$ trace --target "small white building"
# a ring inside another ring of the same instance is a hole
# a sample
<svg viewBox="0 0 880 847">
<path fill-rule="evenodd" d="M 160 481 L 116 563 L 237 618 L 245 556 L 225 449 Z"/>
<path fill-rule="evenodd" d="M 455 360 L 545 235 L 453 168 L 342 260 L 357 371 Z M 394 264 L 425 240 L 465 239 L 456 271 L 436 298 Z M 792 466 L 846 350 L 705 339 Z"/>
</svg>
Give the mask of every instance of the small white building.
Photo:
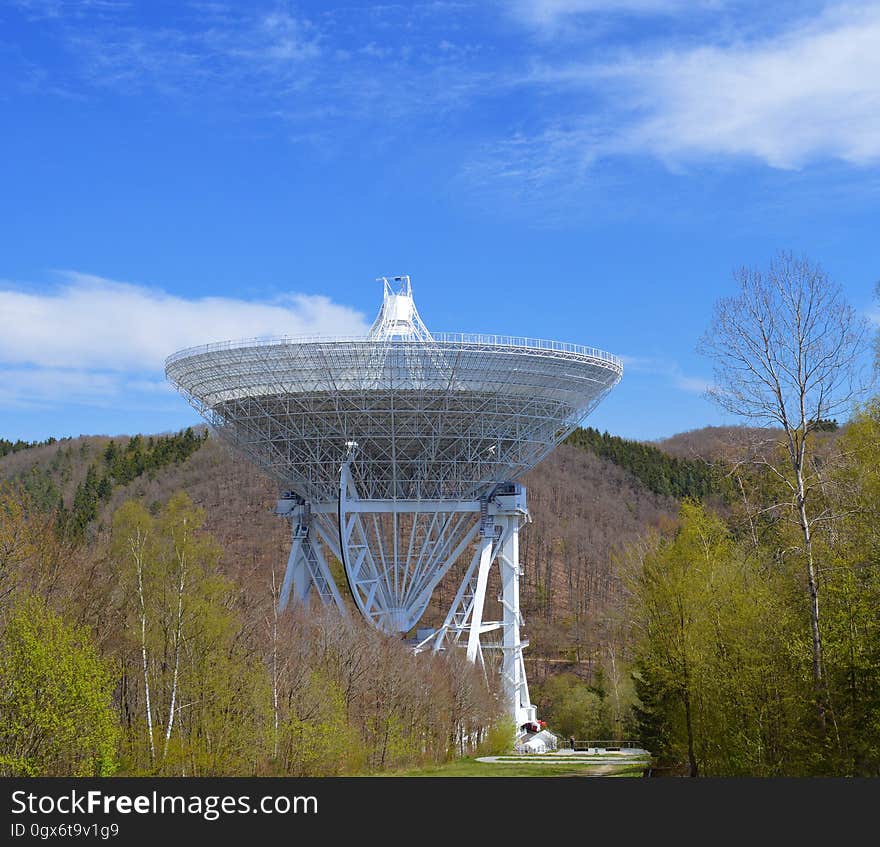
<svg viewBox="0 0 880 847">
<path fill-rule="evenodd" d="M 541 731 L 526 737 L 517 745 L 518 750 L 525 753 L 544 753 L 555 750 L 557 746 L 556 736 L 552 733 L 546 730 Z"/>
</svg>

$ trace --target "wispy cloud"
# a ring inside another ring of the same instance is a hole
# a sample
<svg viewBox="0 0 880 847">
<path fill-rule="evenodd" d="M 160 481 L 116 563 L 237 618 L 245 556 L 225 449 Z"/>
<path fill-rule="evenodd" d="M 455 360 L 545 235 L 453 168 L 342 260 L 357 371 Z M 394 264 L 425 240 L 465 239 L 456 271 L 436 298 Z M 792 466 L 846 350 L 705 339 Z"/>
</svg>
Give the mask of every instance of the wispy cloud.
<svg viewBox="0 0 880 847">
<path fill-rule="evenodd" d="M 390 4 L 360 8 L 313 8 L 308 14 L 283 1 L 236 4 L 184 0 L 158 22 L 155 17 L 121 7 L 113 14 L 83 16 L 83 6 L 55 0 L 17 0 L 48 21 L 41 37 L 52 40 L 59 65 L 28 72 L 26 84 L 29 91 L 39 84 L 44 91 L 56 91 L 61 84 L 92 95 L 107 90 L 129 97 L 142 92 L 233 109 L 236 120 L 273 119 L 308 128 L 309 134 L 336 141 L 344 131 L 363 139 L 363 122 L 388 128 L 389 122 L 419 115 L 431 117 L 469 104 L 492 84 L 488 74 L 475 68 L 471 60 L 481 52 L 480 44 L 471 42 L 456 21 L 463 8 L 461 3 Z"/>
<path fill-rule="evenodd" d="M 312 21 L 281 7 L 266 11 L 255 8 L 236 9 L 222 4 L 201 4 L 197 6 L 181 6 L 177 19 L 158 26 L 140 21 L 130 15 L 119 15 L 89 27 L 67 19 L 62 36 L 85 79 L 95 86 L 117 88 L 153 88 L 165 94 L 227 96 L 231 93 L 239 95 L 245 86 L 251 97 L 276 96 L 306 83 L 309 66 L 321 56 L 321 33 Z"/>
<path fill-rule="evenodd" d="M 520 201 L 527 201 L 536 194 L 543 194 L 550 188 L 557 192 L 564 192 L 573 188 L 578 191 L 594 164 L 603 151 L 604 139 L 594 127 L 573 127 L 552 126 L 537 134 L 531 134 L 521 131 L 504 140 L 486 144 L 464 167 L 463 176 L 477 188 L 490 188 L 493 184 L 508 183 Z"/>
<path fill-rule="evenodd" d="M 591 165 L 626 156 L 650 156 L 677 170 L 692 162 L 754 160 L 776 169 L 799 169 L 816 162 L 835 160 L 862 167 L 880 163 L 880 4 L 835 6 L 778 34 L 713 43 L 651 50 L 621 50 L 599 61 L 585 62 L 569 59 L 538 57 L 519 82 L 548 103 L 563 102 L 566 109 L 545 109 L 544 125 L 528 133 L 520 129 L 506 139 L 494 140 L 466 166 L 475 177 L 502 183 L 508 181 L 550 188 L 557 182 L 571 186 L 591 178 Z M 534 14 L 561 15 L 606 4 L 570 2 L 527 3 Z"/>
<path fill-rule="evenodd" d="M 615 85 L 641 115 L 619 140 L 620 150 L 645 151 L 664 158 L 686 158 L 696 156 L 750 156 L 778 168 L 796 168 L 818 158 L 834 158 L 862 166 L 880 159 L 880 6 L 840 8 L 772 40 L 721 47 L 704 47 L 612 64 L 599 69 L 597 77 Z"/>
<path fill-rule="evenodd" d="M 695 377 L 687 376 L 681 373 L 673 373 L 672 378 L 673 384 L 679 389 L 686 392 L 700 395 L 704 395 L 713 387 L 713 383 L 709 380 L 699 377 Z"/>
<path fill-rule="evenodd" d="M 273 0 L 247 4 L 185 0 L 159 20 L 141 5 L 105 0 L 16 0 L 19 7 L 46 20 L 39 28 L 54 61 L 35 69 L 22 59 L 23 87 L 72 92 L 81 97 L 157 92 L 168 99 L 179 98 L 261 132 L 279 123 L 294 143 L 308 142 L 325 157 L 354 148 L 443 149 L 437 163 L 462 175 L 462 185 L 498 207 L 493 187 L 518 200 L 533 198 L 556 207 L 579 196 L 603 163 L 661 161 L 672 170 L 685 170 L 690 163 L 756 161 L 777 170 L 832 162 L 865 167 L 880 161 L 880 2 L 787 1 L 769 9 L 753 0 L 514 0 L 498 4 L 431 2 L 340 7 L 298 6 Z M 521 23 L 523 27 L 500 26 L 501 9 Z M 603 21 L 614 19 L 617 35 L 603 39 Z"/>
<path fill-rule="evenodd" d="M 33 20 L 57 19 L 95 15 L 112 14 L 129 8 L 132 4 L 127 0 L 9 0 L 9 5 L 16 7 L 24 12 L 26 16 Z"/>
<path fill-rule="evenodd" d="M 692 10 L 701 6 L 716 7 L 724 5 L 723 0 L 516 0 L 504 4 L 510 12 L 524 23 L 546 29 L 553 29 L 570 18 L 601 13 L 623 15 L 663 15 Z"/>
<path fill-rule="evenodd" d="M 163 381 L 141 378 L 133 379 L 125 373 L 92 369 L 38 368 L 11 368 L 0 365 L 0 408 L 40 410 L 65 409 L 75 405 L 101 409 L 148 409 L 152 411 L 174 411 L 180 408 L 169 385 Z"/>
<path fill-rule="evenodd" d="M 158 289 L 123 283 L 85 274 L 67 272 L 61 285 L 47 293 L 0 284 L 0 405 L 82 402 L 137 402 L 135 398 L 164 392 L 162 373 L 165 356 L 187 346 L 231 338 L 311 334 L 361 334 L 368 326 L 362 314 L 322 296 L 295 294 L 273 302 L 255 302 L 216 297 L 186 298 L 170 295 Z"/>
<path fill-rule="evenodd" d="M 621 356 L 626 371 L 660 377 L 665 380 L 675 388 L 686 393 L 701 395 L 705 394 L 713 385 L 711 381 L 702 377 L 685 374 L 677 362 L 655 357 L 633 356 Z"/>
</svg>

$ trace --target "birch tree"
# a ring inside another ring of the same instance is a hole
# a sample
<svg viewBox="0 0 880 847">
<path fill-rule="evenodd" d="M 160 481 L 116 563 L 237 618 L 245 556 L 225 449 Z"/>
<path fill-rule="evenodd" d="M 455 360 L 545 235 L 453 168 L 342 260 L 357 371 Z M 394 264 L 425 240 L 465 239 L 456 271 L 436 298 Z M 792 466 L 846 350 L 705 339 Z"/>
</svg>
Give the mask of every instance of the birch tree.
<svg viewBox="0 0 880 847">
<path fill-rule="evenodd" d="M 750 458 L 777 479 L 787 495 L 785 504 L 799 529 L 808 596 L 812 673 L 819 723 L 824 726 L 828 694 L 824 668 L 819 592 L 819 563 L 815 560 L 814 536 L 817 523 L 827 517 L 813 504 L 819 481 L 814 461 L 815 433 L 829 420 L 847 412 L 864 389 L 860 365 L 866 345 L 866 323 L 845 300 L 841 288 L 816 264 L 781 251 L 766 270 L 743 268 L 734 274 L 738 292 L 717 302 L 710 328 L 701 341 L 700 350 L 714 359 L 714 386 L 708 394 L 721 408 L 757 426 L 769 427 L 773 443 Z"/>
<path fill-rule="evenodd" d="M 189 513 L 192 505 L 188 499 L 173 498 L 166 508 L 165 516 L 168 534 L 171 540 L 169 553 L 170 565 L 167 570 L 174 576 L 173 662 L 170 704 L 166 723 L 163 753 L 163 759 L 167 758 L 168 748 L 174 724 L 178 695 L 181 655 L 183 644 L 184 600 L 189 575 L 190 559 L 191 517 Z"/>
<path fill-rule="evenodd" d="M 202 529 L 205 514 L 184 493 L 174 495 L 154 519 L 139 502 L 127 501 L 114 515 L 111 551 L 121 575 L 129 634 L 136 649 L 139 681 L 127 694 L 143 719 L 150 770 L 171 773 L 182 767 L 183 758 L 189 755 L 191 769 L 203 734 L 203 724 L 214 718 L 210 705 L 229 698 L 229 690 L 240 683 L 238 655 L 233 642 L 235 623 L 231 609 L 233 586 L 216 571 L 221 549 Z M 186 726 L 180 725 L 184 709 L 190 716 Z M 201 756 L 199 767 L 205 767 L 206 756 Z"/>
<path fill-rule="evenodd" d="M 150 658 L 148 644 L 148 616 L 145 584 L 148 578 L 145 573 L 149 565 L 151 551 L 148 545 L 152 542 L 154 522 L 148 511 L 135 501 L 128 501 L 115 513 L 113 521 L 113 555 L 122 566 L 134 572 L 130 581 L 135 598 L 138 637 L 141 660 L 142 679 L 144 688 L 144 716 L 146 725 L 151 767 L 155 765 L 155 748 L 149 674 Z"/>
<path fill-rule="evenodd" d="M 277 761 L 279 750 L 279 676 L 278 653 L 278 610 L 279 588 L 277 584 L 275 569 L 273 565 L 271 572 L 271 602 L 272 614 L 271 621 L 267 618 L 267 626 L 270 632 L 271 652 L 272 711 L 273 715 L 272 750 L 272 759 Z"/>
</svg>

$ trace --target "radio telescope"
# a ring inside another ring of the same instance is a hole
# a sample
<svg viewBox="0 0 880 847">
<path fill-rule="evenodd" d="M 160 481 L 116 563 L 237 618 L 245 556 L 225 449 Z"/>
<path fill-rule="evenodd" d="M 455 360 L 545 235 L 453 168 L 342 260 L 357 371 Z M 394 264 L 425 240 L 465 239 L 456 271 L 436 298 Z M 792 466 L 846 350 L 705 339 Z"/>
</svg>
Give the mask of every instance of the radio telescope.
<svg viewBox="0 0 880 847">
<path fill-rule="evenodd" d="M 415 308 L 409 276 L 381 277 L 385 297 L 367 336 L 276 338 L 216 343 L 177 352 L 166 360 L 166 377 L 224 439 L 279 481 L 283 490 L 276 512 L 291 519 L 293 541 L 278 602 L 282 611 L 291 599 L 307 604 L 312 596 L 347 615 L 349 609 L 328 565 L 328 552 L 342 564 L 353 606 L 371 623 L 386 633 L 416 634 L 415 649 L 439 651 L 460 643 L 470 660 L 484 664 L 484 650 L 499 650 L 502 689 L 517 727 L 536 722 L 524 668 L 519 601 L 519 530 L 528 517 L 525 488 L 515 481 L 552 451 L 622 378 L 622 361 L 609 353 L 577 345 L 510 336 L 429 332 Z M 442 625 L 432 630 L 416 629 L 435 588 L 458 560 L 468 563 Z M 483 620 L 489 572 L 496 562 L 500 570 L 501 621 Z"/>
</svg>

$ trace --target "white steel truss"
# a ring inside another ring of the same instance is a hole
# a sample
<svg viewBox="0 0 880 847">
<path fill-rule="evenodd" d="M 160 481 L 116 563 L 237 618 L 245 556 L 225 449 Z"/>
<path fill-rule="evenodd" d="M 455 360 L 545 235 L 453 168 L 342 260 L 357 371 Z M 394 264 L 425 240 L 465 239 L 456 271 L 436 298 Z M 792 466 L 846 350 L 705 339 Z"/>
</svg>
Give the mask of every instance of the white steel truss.
<svg viewBox="0 0 880 847">
<path fill-rule="evenodd" d="M 377 281 L 383 281 L 383 305 L 369 332 L 370 337 L 379 338 L 403 338 L 411 340 L 432 341 L 432 336 L 422 321 L 415 306 L 412 294 L 410 276 L 405 275 L 393 277 L 380 277 Z"/>
</svg>

